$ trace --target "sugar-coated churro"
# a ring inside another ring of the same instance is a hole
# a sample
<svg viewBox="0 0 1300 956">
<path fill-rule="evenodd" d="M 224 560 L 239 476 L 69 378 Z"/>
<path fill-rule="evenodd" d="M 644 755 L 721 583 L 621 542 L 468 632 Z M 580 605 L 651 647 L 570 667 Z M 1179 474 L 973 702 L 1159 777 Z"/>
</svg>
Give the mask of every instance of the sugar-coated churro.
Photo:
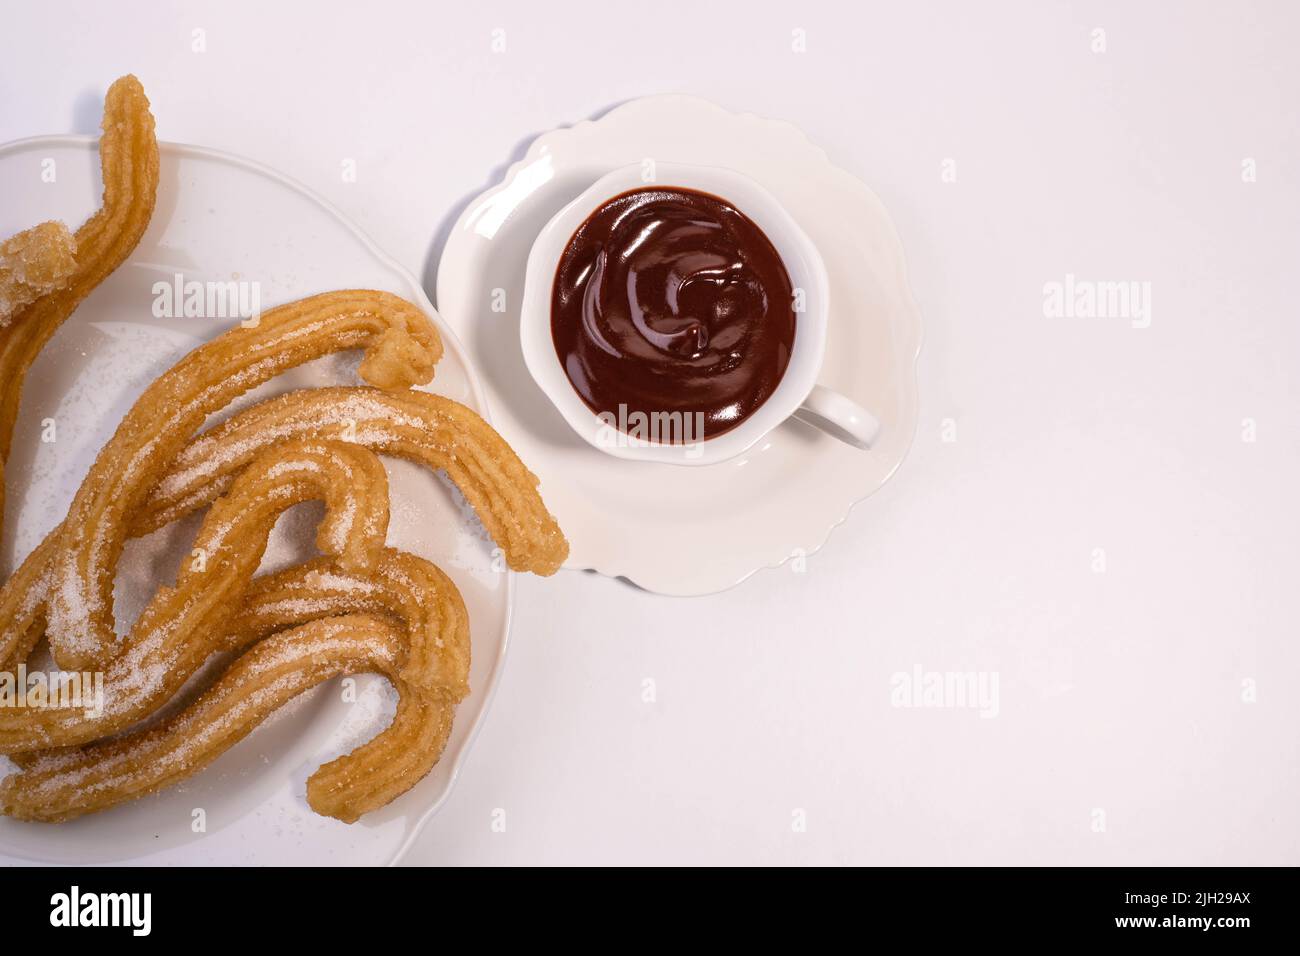
<svg viewBox="0 0 1300 956">
<path fill-rule="evenodd" d="M 407 635 L 406 659 L 399 676 L 419 686 L 444 691 L 455 702 L 467 695 L 471 653 L 468 615 L 459 591 L 447 575 L 425 558 L 392 549 L 384 549 L 372 570 L 345 570 L 333 557 L 322 557 L 254 580 L 244 594 L 244 605 L 218 641 L 209 632 L 193 635 L 201 650 L 183 657 L 174 655 L 162 664 L 179 669 L 181 677 L 150 681 L 146 689 L 136 678 L 133 689 L 151 694 L 155 706 L 167 701 L 192 676 L 193 663 L 215 653 L 239 653 L 273 633 L 323 618 L 366 613 L 383 614 L 403 624 Z M 14 764 L 26 768 L 55 750 L 16 751 L 7 755 Z M 162 656 L 155 653 L 153 664 L 145 663 L 143 655 L 127 654 L 156 674 Z M 107 677 L 110 684 L 130 671 L 121 669 Z M 69 755 L 75 747 L 60 751 Z"/>
<path fill-rule="evenodd" d="M 74 268 L 45 294 L 7 316 L 0 308 L 0 524 L 3 519 L 4 466 L 8 459 L 26 373 L 43 346 L 86 296 L 123 262 L 141 239 L 154 210 L 159 173 L 158 149 L 148 100 L 138 80 L 129 74 L 115 81 L 106 93 L 99 148 L 103 185 L 102 207 L 76 231 Z"/>
<path fill-rule="evenodd" d="M 65 284 L 16 312 L 0 332 L 0 463 L 7 461 L 26 372 L 46 342 L 90 292 L 121 264 L 140 241 L 153 213 L 159 174 L 158 149 L 148 100 L 138 80 L 129 74 L 115 81 L 106 94 L 99 150 L 103 183 L 102 208 L 78 229 L 75 237 L 76 265 Z"/>
<path fill-rule="evenodd" d="M 196 349 L 151 385 L 137 401 L 96 460 L 73 501 L 68 517 L 56 532 L 59 542 L 43 555 L 49 563 L 40 573 L 19 571 L 0 594 L 0 661 L 12 659 L 10 647 L 42 619 L 57 663 L 68 670 L 85 670 L 110 658 L 113 644 L 112 579 L 127 533 L 126 518 L 143 501 L 168 464 L 206 417 L 243 393 L 287 369 L 332 352 L 361 348 L 366 352 L 359 371 L 370 381 L 386 387 L 400 388 L 429 380 L 442 349 L 437 333 L 421 309 L 389 293 L 361 290 L 322 294 L 265 312 L 256 328 L 236 328 Z M 38 595 L 16 590 L 35 579 Z"/>
<path fill-rule="evenodd" d="M 351 615 L 317 620 L 266 638 L 236 658 L 227 671 L 190 706 L 156 726 L 84 748 L 51 753 L 28 761 L 25 769 L 0 781 L 0 811 L 20 819 L 56 822 L 99 811 L 179 782 L 209 764 L 289 700 L 331 677 L 366 672 L 383 673 L 399 691 L 398 710 L 391 724 L 370 742 L 318 769 L 308 781 L 308 803 L 318 812 L 349 822 L 391 801 L 425 776 L 440 756 L 450 731 L 455 699 L 449 692 L 403 678 L 407 636 L 399 625 L 383 616 Z"/>
<path fill-rule="evenodd" d="M 136 516 L 133 533 L 144 534 L 212 500 L 263 446 L 302 437 L 341 437 L 389 455 L 405 458 L 434 469 L 445 470 L 503 550 L 510 568 L 545 575 L 555 573 L 569 552 L 567 542 L 537 491 L 537 480 L 495 430 L 464 405 L 441 396 L 415 391 L 389 392 L 357 387 L 332 387 L 294 392 L 257 404 L 194 439 L 177 457 L 169 474 L 161 480 Z"/>
<path fill-rule="evenodd" d="M 123 730 L 167 702 L 219 646 L 220 638 L 240 607 L 245 590 L 262 559 L 272 526 L 285 509 L 315 497 L 327 502 L 326 516 L 318 534 L 318 546 L 343 570 L 368 570 L 378 563 L 388 525 L 387 475 L 375 454 L 359 446 L 333 442 L 293 442 L 265 451 L 240 474 L 228 493 L 212 505 L 196 538 L 190 560 L 183 562 L 174 587 L 161 587 L 137 620 L 119 652 L 105 666 L 104 699 L 95 713 L 82 708 L 9 708 L 0 710 L 0 754 L 76 745 Z"/>
<path fill-rule="evenodd" d="M 43 223 L 19 233 L 0 243 L 0 329 L 4 328 L 16 313 L 38 299 L 67 285 L 75 268 L 76 240 L 62 222 L 52 221 Z"/>
<path fill-rule="evenodd" d="M 0 673 L 8 687 L 44 636 L 57 666 L 103 677 L 93 705 L 22 695 L 0 710 L 0 749 L 20 770 L 0 781 L 0 813 L 35 821 L 60 821 L 109 808 L 182 781 L 215 759 L 292 698 L 335 676 L 373 671 L 387 678 L 399 692 L 396 716 L 372 741 L 320 767 L 307 781 L 307 801 L 315 811 L 349 823 L 408 791 L 437 763 L 450 735 L 456 705 L 469 691 L 469 620 L 461 594 L 448 576 L 424 558 L 384 548 L 389 518 L 387 476 L 378 454 L 400 457 L 446 473 L 469 501 L 513 568 L 551 575 L 567 556 L 568 544 L 537 492 L 537 480 L 503 439 L 473 411 L 449 399 L 410 389 L 431 379 L 443 345 L 429 317 L 416 305 L 384 292 L 345 289 L 280 306 L 196 349 L 145 389 L 94 461 L 62 522 L 35 548 L 0 591 Z M 24 376 L 43 345 L 74 309 L 136 247 L 151 217 L 158 181 L 158 151 L 146 97 L 133 76 L 115 82 L 106 97 L 101 154 L 104 206 L 73 235 L 57 223 L 45 223 L 0 244 L 0 493 Z M 123 637 L 116 636 L 112 588 L 125 542 L 208 508 L 173 584 L 160 586 Z M 195 438 L 209 416 L 280 373 L 329 353 L 361 349 L 360 377 L 371 387 L 338 387 L 291 393 L 253 406 Z M 323 556 L 257 579 L 272 528 L 286 509 L 313 498 L 326 504 L 316 543 Z M 204 668 L 221 664 L 215 681 Z"/>
<path fill-rule="evenodd" d="M 254 580 L 245 595 L 245 607 L 228 626 L 222 650 L 241 650 L 273 632 L 318 618 L 353 613 L 385 613 L 405 623 L 410 640 L 408 660 L 400 676 L 415 683 L 430 682 L 459 699 L 469 692 L 470 645 L 468 616 L 460 592 L 444 572 L 426 558 L 386 548 L 372 570 L 361 572 L 343 570 L 330 558 L 321 558 Z"/>
</svg>

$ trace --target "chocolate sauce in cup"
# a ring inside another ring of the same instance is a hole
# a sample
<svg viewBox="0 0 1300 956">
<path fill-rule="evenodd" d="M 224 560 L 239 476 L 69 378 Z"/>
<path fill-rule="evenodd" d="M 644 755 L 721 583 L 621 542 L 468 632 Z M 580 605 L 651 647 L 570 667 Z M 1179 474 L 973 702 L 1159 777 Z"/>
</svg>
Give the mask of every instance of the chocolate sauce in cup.
<svg viewBox="0 0 1300 956">
<path fill-rule="evenodd" d="M 719 464 L 748 453 L 762 454 L 766 434 L 793 418 L 861 449 L 869 448 L 880 426 L 874 416 L 848 397 L 817 382 L 827 346 L 831 283 L 816 245 L 775 197 L 747 175 L 721 167 L 656 162 L 649 174 L 644 162 L 612 169 L 551 217 L 529 250 L 520 315 L 520 347 L 529 375 L 576 435 L 603 454 L 630 461 L 695 466 Z"/>
<path fill-rule="evenodd" d="M 576 230 L 558 262 L 552 291 L 551 330 L 556 353 L 573 388 L 590 409 L 619 423 L 657 420 L 682 423 L 680 433 L 655 436 L 663 444 L 705 439 L 725 433 L 748 419 L 774 393 L 789 364 L 797 329 L 793 284 L 779 254 L 761 228 L 726 199 L 694 189 L 653 186 L 624 192 L 599 205 Z"/>
</svg>

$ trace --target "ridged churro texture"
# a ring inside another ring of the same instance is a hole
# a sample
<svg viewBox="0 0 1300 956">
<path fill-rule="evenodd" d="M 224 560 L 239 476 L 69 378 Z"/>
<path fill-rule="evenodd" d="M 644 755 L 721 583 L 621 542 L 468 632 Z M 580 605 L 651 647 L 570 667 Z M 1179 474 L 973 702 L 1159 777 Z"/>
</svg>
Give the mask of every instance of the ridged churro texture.
<svg viewBox="0 0 1300 956">
<path fill-rule="evenodd" d="M 177 783 L 209 764 L 287 702 L 327 679 L 372 671 L 386 676 L 399 691 L 398 710 L 391 724 L 371 741 L 319 768 L 307 782 L 308 802 L 315 811 L 348 822 L 391 801 L 424 777 L 440 757 L 450 732 L 456 698 L 433 683 L 402 676 L 407 662 L 407 637 L 400 625 L 385 616 L 351 615 L 317 620 L 266 638 L 236 658 L 224 674 L 188 708 L 152 727 L 82 749 L 49 753 L 25 762 L 26 768 L 0 782 L 0 811 L 20 819 L 56 822 L 99 811 Z"/>
<path fill-rule="evenodd" d="M 0 785 L 0 810 L 30 819 L 57 820 L 92 812 L 167 786 L 194 773 L 289 698 L 258 690 L 255 677 L 265 672 L 240 665 L 273 632 L 348 615 L 380 614 L 403 624 L 400 653 L 386 665 L 332 664 L 298 658 L 282 686 L 299 692 L 336 673 L 375 668 L 398 687 L 401 702 L 392 728 L 353 755 L 322 767 L 309 783 L 308 800 L 316 811 L 350 821 L 400 795 L 432 768 L 446 743 L 456 704 L 468 692 L 469 624 L 459 592 L 443 573 L 423 559 L 382 549 L 388 514 L 385 475 L 377 451 L 448 472 L 516 568 L 553 573 L 567 552 L 567 544 L 537 492 L 537 479 L 481 417 L 452 400 L 418 391 L 344 387 L 299 391 L 254 405 L 196 438 L 189 437 L 201 421 L 247 387 L 239 367 L 210 360 L 228 353 L 220 338 L 197 350 L 146 391 L 91 470 L 118 483 L 88 526 L 98 541 L 147 533 L 210 505 L 194 545 L 199 567 L 183 567 L 175 586 L 161 588 L 124 640 L 105 646 L 106 700 L 102 713 L 35 709 L 0 715 L 0 748 L 25 769 Z M 7 627 L 4 661 L 24 660 L 44 630 L 44 608 L 56 590 L 69 525 L 66 521 L 36 549 L 0 595 L 0 627 Z M 251 578 L 264 552 L 266 534 L 281 510 L 309 497 L 323 498 L 328 508 L 317 542 L 325 557 L 260 579 Z M 227 332 L 244 340 L 235 352 L 260 354 L 257 379 L 299 360 L 283 349 L 334 326 L 287 311 L 267 312 L 259 329 Z M 209 695 L 160 728 L 100 742 L 160 710 L 216 651 L 242 655 Z M 388 327 L 351 329 L 324 348 L 382 338 Z M 261 703 L 222 723 L 236 695 L 253 693 Z M 415 353 L 401 348 L 399 362 L 437 353 L 436 337 Z M 212 747 L 183 740 L 201 732 Z M 370 313 L 351 309 L 349 322 Z"/>
<path fill-rule="evenodd" d="M 242 471 L 227 494 L 215 502 L 205 517 L 188 560 L 183 561 L 174 586 L 160 587 L 104 668 L 105 698 L 97 714 L 82 708 L 7 708 L 0 711 L 0 753 L 74 746 L 120 732 L 164 705 L 222 644 L 222 635 L 245 602 L 245 594 L 264 554 L 271 529 L 283 511 L 307 500 L 324 500 L 327 512 L 318 532 L 317 546 L 341 572 L 371 570 L 379 561 L 389 524 L 387 474 L 374 453 L 355 445 L 333 442 L 290 442 L 267 450 Z"/>
<path fill-rule="evenodd" d="M 443 348 L 435 328 L 421 308 L 386 292 L 345 289 L 280 306 L 194 350 L 143 392 L 94 461 L 63 520 L 32 552 L 0 591 L 0 670 L 25 662 L 43 636 L 61 669 L 103 672 L 103 700 L 70 708 L 33 700 L 0 711 L 0 749 L 21 769 L 0 782 L 0 812 L 31 821 L 61 821 L 114 806 L 182 781 L 211 762 L 295 696 L 335 676 L 374 671 L 398 689 L 397 715 L 372 741 L 319 768 L 307 781 L 307 801 L 315 811 L 350 823 L 410 789 L 434 767 L 447 743 L 457 703 L 469 692 L 470 624 L 460 592 L 443 572 L 423 558 L 385 548 L 389 517 L 388 477 L 378 454 L 398 456 L 448 474 L 496 540 L 512 568 L 551 575 L 567 555 L 568 545 L 538 493 L 537 480 L 503 439 L 468 407 L 410 388 L 430 381 Z M 149 222 L 158 181 L 158 155 L 147 100 L 134 77 L 123 77 L 109 91 L 100 148 L 105 186 L 103 208 L 73 236 L 49 222 L 0 245 L 0 475 L 8 451 L 24 375 L 43 344 L 88 293 L 129 255 Z M 125 541 L 206 508 L 189 556 L 120 639 L 113 616 L 113 585 Z M 196 438 L 208 417 L 281 372 L 333 352 L 361 349 L 360 377 L 371 386 L 299 391 L 255 405 Z M 272 529 L 285 510 L 310 499 L 325 502 L 316 542 L 319 559 L 256 578 Z M 197 695 L 208 663 L 225 659 L 224 670 Z"/>
<path fill-rule="evenodd" d="M 219 640 L 209 633 L 192 635 L 197 648 L 175 647 L 175 654 L 158 653 L 159 643 L 139 654 L 133 649 L 124 656 L 140 663 L 153 658 L 143 669 L 156 675 L 159 663 L 181 672 L 179 680 L 163 676 L 156 692 L 149 690 L 158 703 L 169 699 L 192 674 L 195 665 L 214 652 L 239 653 L 276 632 L 321 619 L 353 614 L 380 614 L 398 622 L 404 627 L 406 658 L 399 676 L 419 686 L 444 691 L 450 700 L 459 701 L 468 694 L 471 653 L 469 619 L 462 597 L 451 579 L 431 562 L 412 554 L 385 548 L 371 570 L 343 570 L 329 555 L 253 580 L 243 597 L 243 606 Z M 50 751 L 30 750 L 8 754 L 10 761 L 21 767 L 30 767 Z M 109 685 L 130 671 L 115 664 L 105 680 Z"/>
<path fill-rule="evenodd" d="M 147 533 L 218 497 L 250 459 L 270 444 L 304 438 L 340 438 L 447 473 L 477 513 L 488 532 L 501 547 L 511 569 L 546 575 L 556 572 L 568 553 L 568 543 L 537 491 L 538 481 L 499 434 L 469 408 L 446 397 L 415 391 L 386 392 L 360 387 L 337 387 L 297 391 L 261 403 L 238 414 L 195 439 L 175 459 L 170 474 L 158 483 L 136 517 L 133 534 Z"/>
<path fill-rule="evenodd" d="M 348 349 L 366 350 L 359 371 L 369 382 L 398 389 L 429 381 L 442 349 L 436 330 L 419 307 L 386 292 L 352 290 L 319 295 L 267 311 L 255 327 L 233 329 L 197 348 L 145 390 L 96 459 L 78 491 L 52 547 L 38 549 L 47 565 L 42 569 L 22 568 L 0 593 L 0 661 L 9 659 L 18 636 L 43 620 L 55 659 L 61 667 L 80 671 L 104 666 L 113 655 L 112 581 L 129 528 L 128 518 L 163 476 L 168 465 L 206 418 L 240 395 L 284 371 L 324 355 Z"/>
<path fill-rule="evenodd" d="M 425 558 L 386 548 L 370 572 L 346 572 L 326 557 L 255 579 L 245 596 L 245 607 L 228 627 L 223 650 L 240 650 L 276 631 L 318 618 L 357 613 L 383 613 L 404 623 L 408 637 L 408 657 L 401 674 L 404 679 L 442 689 L 458 701 L 469 693 L 470 643 L 469 618 L 459 591 L 446 574 Z"/>
<path fill-rule="evenodd" d="M 76 241 L 65 224 L 52 220 L 21 232 L 0 243 L 0 329 L 5 328 L 16 313 L 40 298 L 67 285 L 75 268 Z"/>
<path fill-rule="evenodd" d="M 133 75 L 127 75 L 114 82 L 106 94 L 99 149 L 103 184 L 102 207 L 75 232 L 75 267 L 62 285 L 11 315 L 0 331 L 0 521 L 3 516 L 3 465 L 8 459 L 23 386 L 28 369 L 47 341 L 83 300 L 126 259 L 142 237 L 154 210 L 159 174 L 159 161 L 152 114 L 141 84 Z"/>
</svg>

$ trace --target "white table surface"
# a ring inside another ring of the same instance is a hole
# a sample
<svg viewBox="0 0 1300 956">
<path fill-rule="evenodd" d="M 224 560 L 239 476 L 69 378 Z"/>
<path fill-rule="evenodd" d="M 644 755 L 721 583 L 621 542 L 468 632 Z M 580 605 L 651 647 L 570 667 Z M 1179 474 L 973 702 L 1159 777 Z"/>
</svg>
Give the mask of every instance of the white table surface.
<svg viewBox="0 0 1300 956">
<path fill-rule="evenodd" d="M 613 863 L 1300 863 L 1300 691 L 1300 320 L 1294 286 L 1300 242 L 1300 8 L 1288 3 L 917 4 L 659 3 L 69 3 L 7 3 L 0 38 L 0 141 L 43 133 L 96 131 L 104 87 L 128 70 L 143 79 L 163 138 L 235 151 L 277 167 L 325 195 L 431 287 L 438 253 L 455 214 L 539 133 L 644 94 L 679 91 L 794 122 L 880 194 L 899 226 L 925 322 L 919 432 L 911 455 L 887 488 L 858 507 L 800 573 L 770 570 L 717 597 L 667 600 L 587 573 L 521 579 L 512 654 L 488 722 L 459 784 L 408 860 L 452 864 Z M 1150 327 L 1120 318 L 1046 318 L 1043 285 L 1066 277 L 1151 283 Z M 891 676 L 920 669 L 998 674 L 998 713 L 891 706 Z M 342 182 L 343 159 L 356 159 L 357 182 Z M 792 52 L 793 30 L 806 30 L 806 53 Z M 506 51 L 492 52 L 493 30 L 505 30 Z"/>
</svg>

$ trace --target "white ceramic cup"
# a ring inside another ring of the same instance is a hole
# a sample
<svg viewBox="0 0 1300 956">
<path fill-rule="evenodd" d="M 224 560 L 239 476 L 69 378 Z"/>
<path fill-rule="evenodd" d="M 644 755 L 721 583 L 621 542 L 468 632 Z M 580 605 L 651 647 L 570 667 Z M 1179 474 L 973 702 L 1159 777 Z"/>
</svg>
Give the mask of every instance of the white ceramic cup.
<svg viewBox="0 0 1300 956">
<path fill-rule="evenodd" d="M 638 163 L 609 172 L 557 213 L 538 234 L 527 261 L 520 330 L 523 356 L 531 375 L 574 431 L 595 447 L 619 458 L 689 465 L 712 464 L 740 455 L 792 415 L 855 447 L 869 448 L 880 427 L 877 419 L 850 398 L 816 383 L 825 353 L 829 307 L 829 285 L 823 260 L 810 238 L 768 191 L 743 174 L 724 168 L 656 162 L 651 180 L 646 178 L 647 167 Z M 551 331 L 552 292 L 559 261 L 576 230 L 604 203 L 628 191 L 650 187 L 681 187 L 715 195 L 727 201 L 754 222 L 771 241 L 786 268 L 794 290 L 802 292 L 802 311 L 797 311 L 795 334 L 789 365 L 771 395 L 741 423 L 718 436 L 676 445 L 635 437 L 611 425 L 612 411 L 601 417 L 592 411 L 574 390 L 557 355 Z"/>
</svg>

